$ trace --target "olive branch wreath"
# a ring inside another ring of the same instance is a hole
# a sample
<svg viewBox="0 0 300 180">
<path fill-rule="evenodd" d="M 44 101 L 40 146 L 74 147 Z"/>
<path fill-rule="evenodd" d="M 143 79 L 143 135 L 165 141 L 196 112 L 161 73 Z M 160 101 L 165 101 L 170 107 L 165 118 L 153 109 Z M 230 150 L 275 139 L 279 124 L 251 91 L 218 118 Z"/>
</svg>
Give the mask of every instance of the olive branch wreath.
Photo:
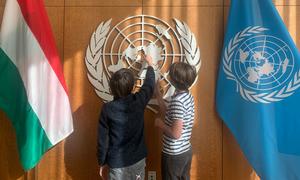
<svg viewBox="0 0 300 180">
<path fill-rule="evenodd" d="M 223 59 L 223 69 L 226 75 L 227 75 L 227 79 L 235 81 L 237 85 L 237 91 L 239 91 L 241 96 L 246 100 L 256 103 L 268 103 L 277 102 L 282 100 L 287 97 L 291 96 L 294 92 L 294 91 L 300 87 L 300 70 L 296 72 L 293 78 L 288 84 L 284 86 L 279 90 L 274 91 L 269 93 L 257 93 L 257 92 L 244 89 L 240 82 L 236 79 L 236 77 L 232 72 L 232 61 L 235 49 L 240 43 L 242 41 L 247 37 L 262 33 L 268 29 L 259 26 L 256 26 L 252 27 L 248 27 L 242 31 L 238 32 L 229 42 L 226 48 L 225 49 Z"/>
<path fill-rule="evenodd" d="M 90 83 L 94 86 L 96 94 L 106 102 L 114 100 L 112 94 L 111 96 L 109 85 L 109 81 L 107 75 L 104 71 L 104 67 L 102 56 L 103 51 L 103 47 L 107 39 L 108 34 L 110 29 L 111 20 L 101 22 L 97 29 L 93 33 L 86 51 L 85 63 L 88 71 L 87 74 Z M 185 60 L 191 65 L 196 67 L 197 73 L 201 67 L 200 50 L 197 44 L 195 36 L 191 31 L 187 24 L 176 19 L 174 19 L 176 24 L 176 29 L 180 36 L 180 41 L 183 47 Z M 148 106 L 152 111 L 156 112 L 156 110 Z M 157 104 L 153 101 L 151 101 L 151 104 Z"/>
</svg>

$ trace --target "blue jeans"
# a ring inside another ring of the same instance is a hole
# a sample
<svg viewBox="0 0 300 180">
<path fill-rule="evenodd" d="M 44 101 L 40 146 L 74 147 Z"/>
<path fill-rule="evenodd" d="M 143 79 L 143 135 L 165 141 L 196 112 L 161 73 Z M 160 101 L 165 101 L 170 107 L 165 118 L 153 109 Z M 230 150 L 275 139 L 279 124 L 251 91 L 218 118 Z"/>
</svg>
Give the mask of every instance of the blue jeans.
<svg viewBox="0 0 300 180">
<path fill-rule="evenodd" d="M 109 171 L 109 180 L 144 180 L 145 178 L 145 167 L 146 165 L 145 158 L 130 166 L 125 167 L 121 168 L 110 168 Z"/>
</svg>

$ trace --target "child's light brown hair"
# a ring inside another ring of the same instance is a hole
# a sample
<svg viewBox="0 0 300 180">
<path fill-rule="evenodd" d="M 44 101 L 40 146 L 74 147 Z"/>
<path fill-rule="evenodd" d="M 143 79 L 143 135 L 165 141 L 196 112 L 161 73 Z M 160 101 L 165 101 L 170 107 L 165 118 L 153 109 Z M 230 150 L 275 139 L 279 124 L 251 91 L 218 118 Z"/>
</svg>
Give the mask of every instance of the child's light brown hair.
<svg viewBox="0 0 300 180">
<path fill-rule="evenodd" d="M 172 64 L 170 68 L 170 72 L 169 73 L 172 85 L 177 89 L 180 90 L 184 91 L 188 90 L 195 80 L 197 75 L 195 67 L 183 62 L 177 62 L 173 64 Z"/>
</svg>

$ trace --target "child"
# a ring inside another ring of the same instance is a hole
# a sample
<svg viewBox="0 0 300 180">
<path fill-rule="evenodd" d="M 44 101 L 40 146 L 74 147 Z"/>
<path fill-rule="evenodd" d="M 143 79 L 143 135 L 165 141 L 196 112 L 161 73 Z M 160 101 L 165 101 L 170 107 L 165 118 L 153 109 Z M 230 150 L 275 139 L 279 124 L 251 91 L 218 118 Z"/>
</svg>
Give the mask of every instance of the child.
<svg viewBox="0 0 300 180">
<path fill-rule="evenodd" d="M 163 132 L 163 141 L 162 160 L 161 158 L 162 166 L 162 180 L 172 180 L 176 179 L 185 180 L 190 180 L 190 175 L 189 173 L 191 164 L 192 156 L 192 149 L 190 141 L 194 119 L 194 100 L 193 96 L 189 92 L 189 88 L 193 83 L 196 77 L 196 72 L 195 68 L 186 63 L 179 62 L 171 65 L 169 74 L 171 83 L 176 89 L 175 94 L 171 98 L 167 107 L 157 87 L 156 92 L 163 120 L 160 118 L 156 118 L 155 125 L 160 128 Z"/>
<path fill-rule="evenodd" d="M 153 94 L 155 83 L 155 76 L 151 57 L 146 55 L 145 59 L 149 66 L 148 65 L 145 81 L 139 92 L 132 94 L 132 92 L 134 85 L 134 74 L 128 69 L 123 68 L 112 75 L 110 82 L 110 88 L 114 97 L 114 100 L 103 105 L 99 121 L 98 130 L 98 147 L 97 151 L 98 158 L 98 162 L 100 166 L 99 174 L 103 179 L 103 169 L 107 164 L 109 168 L 109 179 L 120 180 L 144 179 L 145 173 L 145 158 L 147 153 L 144 138 L 144 111 Z"/>
</svg>

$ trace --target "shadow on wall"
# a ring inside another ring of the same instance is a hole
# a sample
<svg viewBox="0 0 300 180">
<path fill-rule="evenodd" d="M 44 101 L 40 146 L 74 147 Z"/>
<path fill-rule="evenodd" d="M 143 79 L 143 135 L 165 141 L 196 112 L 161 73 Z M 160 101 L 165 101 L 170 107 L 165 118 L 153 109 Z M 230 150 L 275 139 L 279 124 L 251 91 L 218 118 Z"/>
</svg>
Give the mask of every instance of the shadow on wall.
<svg viewBox="0 0 300 180">
<path fill-rule="evenodd" d="M 17 179 L 26 174 L 23 170 L 20 163 L 17 148 L 15 131 L 11 124 L 9 120 L 1 110 L 0 112 L 0 168 L 0 179 L 2 180 L 6 180 Z"/>
<path fill-rule="evenodd" d="M 65 140 L 64 157 L 65 165 L 67 173 L 73 180 L 91 179 L 95 180 L 100 178 L 98 174 L 98 168 L 96 152 L 97 129 L 98 121 L 98 116 L 100 109 L 96 107 L 93 103 L 89 104 L 84 104 L 79 107 L 73 114 L 74 128 L 74 132 Z M 91 119 L 87 119 L 88 116 Z"/>
</svg>

